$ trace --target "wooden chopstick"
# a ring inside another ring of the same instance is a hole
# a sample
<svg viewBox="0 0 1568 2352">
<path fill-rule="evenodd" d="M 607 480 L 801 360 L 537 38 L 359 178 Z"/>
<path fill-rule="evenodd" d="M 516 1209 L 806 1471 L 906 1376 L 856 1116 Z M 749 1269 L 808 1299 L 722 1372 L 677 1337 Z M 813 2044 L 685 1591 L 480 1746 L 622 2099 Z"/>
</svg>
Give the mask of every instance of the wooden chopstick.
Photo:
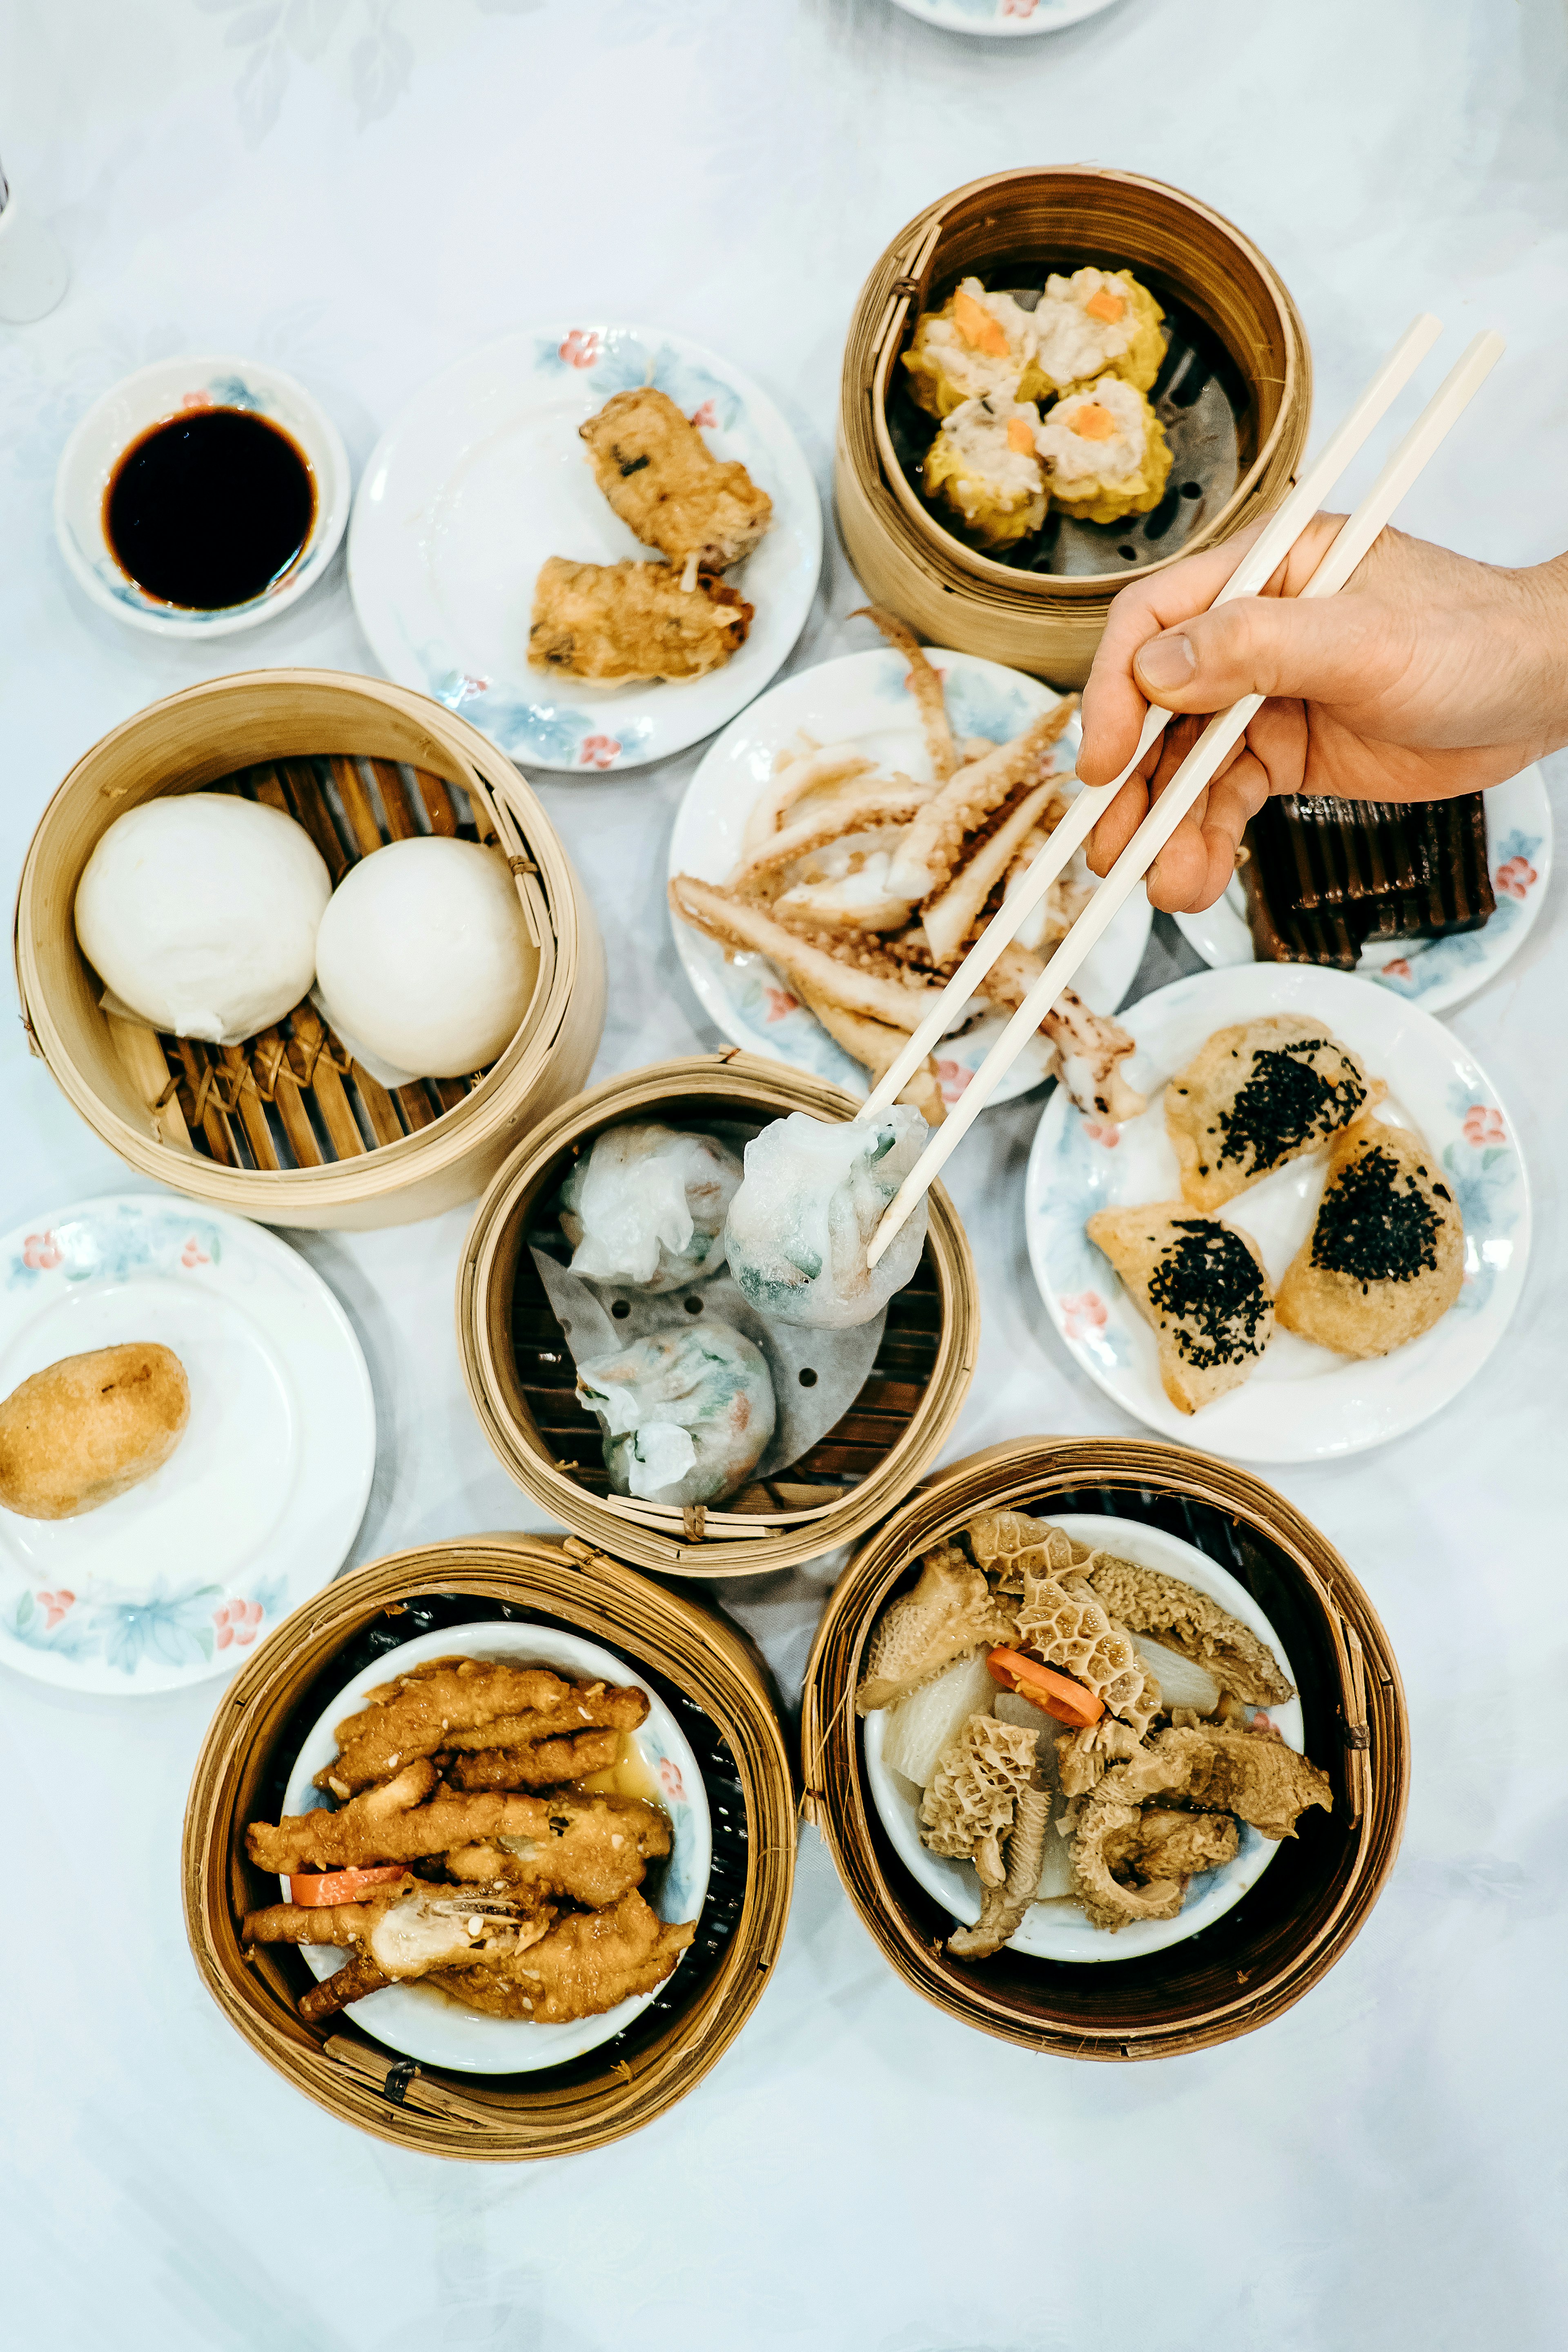
<svg viewBox="0 0 1568 2352">
<path fill-rule="evenodd" d="M 1138 767 L 1174 715 L 1160 706 L 1150 706 L 1133 757 L 1110 784 L 1082 790 L 1027 868 L 1021 882 L 983 931 L 919 1027 L 877 1083 L 856 1117 L 872 1118 L 890 1105 L 926 1059 Z M 1274 513 L 1214 603 L 1258 593 L 1443 331 L 1441 320 L 1426 312 L 1415 318 L 1367 384 L 1325 446 Z"/>
<path fill-rule="evenodd" d="M 942 1125 L 935 1130 L 877 1228 L 867 1255 L 874 1265 L 1062 990 L 1241 737 L 1266 698 L 1250 695 L 1214 718 L 1045 967 Z M 1501 336 L 1489 330 L 1477 337 L 1400 444 L 1300 593 L 1305 597 L 1331 596 L 1342 587 L 1506 348 Z"/>
</svg>

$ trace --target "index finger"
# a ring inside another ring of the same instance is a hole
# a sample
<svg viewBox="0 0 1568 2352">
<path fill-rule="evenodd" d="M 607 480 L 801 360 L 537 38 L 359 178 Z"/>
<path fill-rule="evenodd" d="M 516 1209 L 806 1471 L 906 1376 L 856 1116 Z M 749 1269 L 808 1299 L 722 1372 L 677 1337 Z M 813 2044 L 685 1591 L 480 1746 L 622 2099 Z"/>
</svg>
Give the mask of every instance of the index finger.
<svg viewBox="0 0 1568 2352">
<path fill-rule="evenodd" d="M 1140 648 L 1151 639 L 1210 607 L 1264 526 L 1260 521 L 1217 547 L 1182 561 L 1121 591 L 1113 601 L 1081 702 L 1082 740 L 1076 771 L 1081 782 L 1092 785 L 1109 782 L 1132 757 L 1149 703 L 1134 679 L 1133 662 Z"/>
</svg>

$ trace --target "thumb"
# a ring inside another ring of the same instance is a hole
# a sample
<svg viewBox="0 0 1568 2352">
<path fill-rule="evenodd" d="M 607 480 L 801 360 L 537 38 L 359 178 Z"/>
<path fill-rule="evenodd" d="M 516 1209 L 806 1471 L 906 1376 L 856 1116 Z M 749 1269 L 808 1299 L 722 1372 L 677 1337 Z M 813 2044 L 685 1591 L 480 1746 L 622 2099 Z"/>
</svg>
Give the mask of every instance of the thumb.
<svg viewBox="0 0 1568 2352">
<path fill-rule="evenodd" d="M 1134 677 L 1148 699 L 1179 713 L 1214 712 L 1249 694 L 1331 702 L 1364 697 L 1369 682 L 1368 631 L 1356 613 L 1354 598 L 1255 597 L 1239 599 L 1194 616 L 1143 644 L 1133 659 Z"/>
</svg>

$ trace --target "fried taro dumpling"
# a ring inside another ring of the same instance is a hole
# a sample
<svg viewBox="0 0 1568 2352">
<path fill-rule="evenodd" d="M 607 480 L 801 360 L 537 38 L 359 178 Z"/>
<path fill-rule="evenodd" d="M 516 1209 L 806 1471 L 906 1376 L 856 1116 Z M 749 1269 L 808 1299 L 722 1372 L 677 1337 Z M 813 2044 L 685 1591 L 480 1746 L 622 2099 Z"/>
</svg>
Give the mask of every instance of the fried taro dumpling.
<svg viewBox="0 0 1568 2352">
<path fill-rule="evenodd" d="M 1087 1563 L 1092 1556 L 1089 1548 L 1076 1542 L 1057 1526 L 1019 1512 L 1002 1511 L 979 1515 L 964 1530 L 972 1557 L 993 1579 L 999 1592 L 1022 1594 L 1026 1572 L 1040 1576 L 1057 1575 Z"/>
<path fill-rule="evenodd" d="M 1188 1213 L 1181 1202 L 1099 1211 L 1087 1221 L 1088 1238 L 1108 1256 L 1133 1307 L 1155 1333 L 1159 1375 L 1165 1393 L 1181 1412 L 1192 1413 L 1247 1380 L 1272 1336 L 1275 1310 L 1261 1251 L 1249 1234 L 1215 1216 Z"/>
<path fill-rule="evenodd" d="M 1248 1705 L 1281 1705 L 1295 1695 L 1269 1646 L 1209 1596 L 1176 1577 L 1100 1551 L 1080 1573 L 1110 1615 L 1133 1632 L 1155 1639 L 1210 1673 L 1222 1687 Z"/>
<path fill-rule="evenodd" d="M 1026 1572 L 1024 1599 L 1018 1613 L 1017 1633 L 1020 1644 L 1080 1681 L 1100 1699 L 1108 1711 L 1130 1723 L 1142 1736 L 1162 1703 L 1158 1683 L 1142 1660 L 1128 1633 L 1114 1622 L 1082 1578 L 1070 1571 L 1065 1578 Z"/>
<path fill-rule="evenodd" d="M 1359 1057 L 1318 1023 L 1293 1015 L 1275 1015 L 1222 1028 L 1208 1038 L 1194 1060 L 1170 1080 L 1165 1094 L 1165 1121 L 1179 1162 L 1182 1196 L 1190 1208 L 1212 1212 L 1266 1174 L 1300 1156 L 1321 1150 L 1372 1098 L 1367 1074 Z"/>
<path fill-rule="evenodd" d="M 921 1836 L 929 1851 L 952 1858 L 973 1859 L 984 1885 L 1002 1885 L 1006 1874 L 1001 1853 L 1002 1843 L 1011 1830 L 1019 1796 L 1035 1782 L 1037 1733 L 979 1713 L 973 1717 L 944 1754 L 921 1803 Z"/>
<path fill-rule="evenodd" d="M 1313 1228 L 1283 1277 L 1275 1307 L 1279 1324 L 1342 1355 L 1357 1358 L 1382 1356 L 1427 1331 L 1457 1300 L 1464 1279 L 1465 1240 L 1462 1216 L 1436 1157 L 1418 1132 L 1363 1117 L 1336 1138 Z"/>
<path fill-rule="evenodd" d="M 866 1670 L 856 1697 L 857 1711 L 863 1715 L 889 1706 L 931 1681 L 953 1662 L 983 1647 L 1011 1641 L 1016 1628 L 1012 1612 L 993 1595 L 984 1572 L 971 1565 L 957 1546 L 943 1542 L 924 1556 L 921 1573 L 914 1587 L 882 1613 L 873 1631 L 868 1649 Z"/>
</svg>

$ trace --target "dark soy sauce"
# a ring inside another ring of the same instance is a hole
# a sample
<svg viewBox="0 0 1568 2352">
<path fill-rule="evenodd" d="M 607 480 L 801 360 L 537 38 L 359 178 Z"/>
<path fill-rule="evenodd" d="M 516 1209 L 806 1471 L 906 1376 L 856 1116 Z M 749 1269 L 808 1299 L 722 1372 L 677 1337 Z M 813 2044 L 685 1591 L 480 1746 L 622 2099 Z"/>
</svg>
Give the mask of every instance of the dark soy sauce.
<svg viewBox="0 0 1568 2352">
<path fill-rule="evenodd" d="M 291 437 L 266 419 L 242 408 L 213 407 L 188 411 L 156 425 L 134 442 L 121 458 L 104 497 L 105 536 L 122 569 L 149 594 L 182 607 L 209 611 L 239 605 L 261 594 L 295 561 L 309 535 L 315 514 L 315 480 L 310 465 Z"/>
</svg>

